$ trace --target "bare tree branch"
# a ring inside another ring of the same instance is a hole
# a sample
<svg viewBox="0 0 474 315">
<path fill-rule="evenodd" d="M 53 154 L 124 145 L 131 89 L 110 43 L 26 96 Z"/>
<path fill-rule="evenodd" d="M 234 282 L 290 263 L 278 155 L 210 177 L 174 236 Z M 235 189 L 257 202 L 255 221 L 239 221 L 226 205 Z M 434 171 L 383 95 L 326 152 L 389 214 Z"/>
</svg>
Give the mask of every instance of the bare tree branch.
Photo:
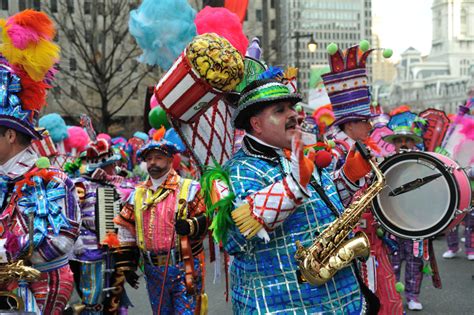
<svg viewBox="0 0 474 315">
<path fill-rule="evenodd" d="M 51 1 L 44 2 L 45 10 L 52 18 L 56 24 L 60 34 L 59 41 L 62 51 L 62 62 L 56 86 L 57 93 L 53 93 L 55 101 L 63 111 L 71 116 L 77 116 L 80 110 L 85 111 L 93 120 L 98 129 L 106 130 L 116 118 L 115 116 L 124 109 L 137 92 L 140 85 L 146 77 L 152 74 L 146 66 L 137 66 L 135 60 L 141 52 L 128 30 L 129 13 L 132 8 L 138 5 L 139 1 L 129 0 L 114 0 L 90 1 L 88 5 L 83 1 L 77 1 L 57 0 L 57 12 L 52 12 Z M 73 110 L 64 105 L 59 98 L 58 93 L 78 105 Z M 74 8 L 69 7 L 67 3 L 74 3 Z"/>
</svg>

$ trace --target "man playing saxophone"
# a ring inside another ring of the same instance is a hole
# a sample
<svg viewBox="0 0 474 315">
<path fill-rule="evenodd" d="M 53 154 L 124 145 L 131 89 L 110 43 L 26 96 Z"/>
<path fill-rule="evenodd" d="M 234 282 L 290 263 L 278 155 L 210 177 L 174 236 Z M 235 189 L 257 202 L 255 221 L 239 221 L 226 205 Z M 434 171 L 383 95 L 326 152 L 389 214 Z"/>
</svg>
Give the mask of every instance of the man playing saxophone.
<svg viewBox="0 0 474 315">
<path fill-rule="evenodd" d="M 231 217 L 235 224 L 228 229 L 224 242 L 225 250 L 234 257 L 230 270 L 233 309 L 235 314 L 255 314 L 280 312 L 291 313 L 316 313 L 323 312 L 353 314 L 360 314 L 364 306 L 364 301 L 353 266 L 349 266 L 338 271 L 331 280 L 320 286 L 311 285 L 299 277 L 298 264 L 295 259 L 298 241 L 304 246 L 310 246 L 321 232 L 343 212 L 343 207 L 331 176 L 326 170 L 314 170 L 314 164 L 304 156 L 300 130 L 294 105 L 302 99 L 298 94 L 291 93 L 287 86 L 274 79 L 252 81 L 242 92 L 234 118 L 235 127 L 246 131 L 241 148 L 224 167 L 229 174 L 231 188 L 236 197 Z"/>
</svg>

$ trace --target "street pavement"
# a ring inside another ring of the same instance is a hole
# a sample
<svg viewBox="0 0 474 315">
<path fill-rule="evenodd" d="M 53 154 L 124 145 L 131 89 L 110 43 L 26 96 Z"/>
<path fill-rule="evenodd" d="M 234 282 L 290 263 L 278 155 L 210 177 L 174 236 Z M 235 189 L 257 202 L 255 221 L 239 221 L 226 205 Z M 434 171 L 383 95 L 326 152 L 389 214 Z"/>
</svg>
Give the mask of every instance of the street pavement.
<svg viewBox="0 0 474 315">
<path fill-rule="evenodd" d="M 423 312 L 413 312 L 407 311 L 407 314 L 454 314 L 458 315 L 469 314 L 474 314 L 474 261 L 468 261 L 463 251 L 458 258 L 447 260 L 442 258 L 442 254 L 446 249 L 446 242 L 444 237 L 435 240 L 434 245 L 443 287 L 441 290 L 434 288 L 431 281 L 431 277 L 425 276 L 422 285 L 420 300 L 423 304 L 424 308 Z M 215 284 L 213 283 L 214 271 L 214 265 L 207 263 L 206 285 L 206 289 L 209 299 L 209 315 L 213 315 L 232 314 L 231 303 L 226 303 L 224 294 L 225 290 L 225 279 L 223 273 L 221 281 Z M 148 297 L 145 286 L 145 282 L 142 277 L 139 290 L 128 288 L 127 291 L 135 307 L 129 310 L 129 315 L 139 315 L 152 314 L 149 304 Z"/>
</svg>

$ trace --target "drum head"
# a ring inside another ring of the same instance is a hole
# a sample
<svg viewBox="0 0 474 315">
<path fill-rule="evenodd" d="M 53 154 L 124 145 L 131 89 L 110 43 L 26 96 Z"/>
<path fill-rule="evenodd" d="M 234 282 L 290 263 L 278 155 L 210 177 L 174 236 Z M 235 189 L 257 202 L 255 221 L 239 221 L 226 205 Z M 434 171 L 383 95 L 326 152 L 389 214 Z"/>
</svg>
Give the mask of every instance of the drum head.
<svg viewBox="0 0 474 315">
<path fill-rule="evenodd" d="M 409 152 L 396 155 L 384 161 L 380 166 L 386 180 L 386 186 L 373 201 L 373 210 L 376 217 L 385 229 L 396 236 L 409 239 L 422 239 L 436 235 L 445 229 L 454 216 L 458 200 L 457 186 L 454 177 L 440 160 L 426 153 L 420 152 Z M 406 184 L 432 175 L 440 175 L 437 178 L 415 189 L 393 196 L 389 194 Z"/>
</svg>

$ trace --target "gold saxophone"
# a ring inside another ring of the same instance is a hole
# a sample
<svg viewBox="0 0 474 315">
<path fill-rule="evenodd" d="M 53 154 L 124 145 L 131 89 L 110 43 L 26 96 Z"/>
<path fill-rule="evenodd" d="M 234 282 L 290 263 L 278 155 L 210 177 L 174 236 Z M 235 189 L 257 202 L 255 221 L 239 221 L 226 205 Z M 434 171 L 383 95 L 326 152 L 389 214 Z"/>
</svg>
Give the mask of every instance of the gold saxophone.
<svg viewBox="0 0 474 315">
<path fill-rule="evenodd" d="M 333 277 L 337 271 L 349 265 L 353 259 L 358 257 L 367 258 L 370 252 L 370 243 L 365 233 L 358 231 L 352 239 L 347 238 L 357 225 L 366 208 L 377 194 L 382 190 L 385 185 L 385 179 L 383 174 L 373 161 L 368 160 L 376 176 L 376 180 L 366 191 L 362 196 L 356 198 L 349 206 L 340 217 L 333 222 L 320 234 L 312 245 L 308 248 L 303 247 L 298 240 L 296 243 L 297 247 L 295 257 L 299 265 L 300 271 L 305 280 L 314 285 L 321 285 L 325 283 Z"/>
<path fill-rule="evenodd" d="M 33 214 L 29 214 L 29 243 L 30 245 L 25 256 L 13 262 L 4 264 L 0 264 L 0 283 L 7 283 L 11 281 L 24 281 L 29 282 L 37 280 L 42 275 L 40 271 L 32 267 L 25 265 L 25 260 L 29 260 L 33 252 Z M 11 310 L 24 311 L 24 301 L 20 296 L 10 291 L 0 291 L 0 300 L 7 299 Z M 15 304 L 11 304 L 13 300 Z"/>
</svg>

